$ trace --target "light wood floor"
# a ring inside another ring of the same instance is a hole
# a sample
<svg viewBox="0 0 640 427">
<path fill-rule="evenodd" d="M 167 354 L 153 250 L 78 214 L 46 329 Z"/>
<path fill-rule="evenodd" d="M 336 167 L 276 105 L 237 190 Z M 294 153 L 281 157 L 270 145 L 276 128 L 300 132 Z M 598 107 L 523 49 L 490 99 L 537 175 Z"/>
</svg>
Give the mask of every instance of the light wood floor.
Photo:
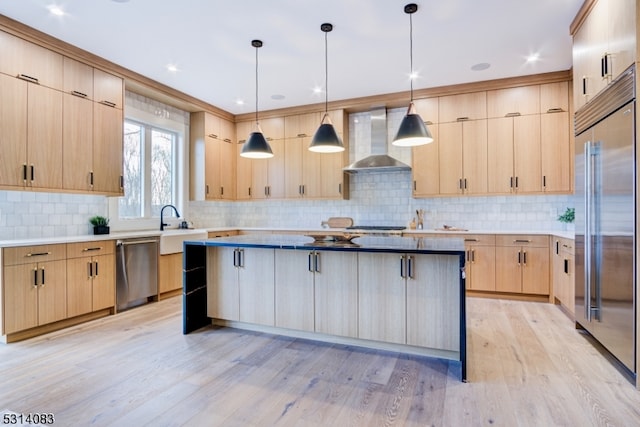
<svg viewBox="0 0 640 427">
<path fill-rule="evenodd" d="M 594 426 L 599 425 L 640 426 L 640 393 L 579 334 L 565 315 L 556 306 L 540 303 L 468 298 L 469 383 L 458 382 L 458 364 L 423 358 L 228 329 L 207 328 L 186 336 L 181 335 L 180 296 L 86 324 L 19 343 L 0 345 L 0 411 L 55 413 L 56 426 L 179 426 L 269 426 L 273 425 L 390 426 Z"/>
</svg>

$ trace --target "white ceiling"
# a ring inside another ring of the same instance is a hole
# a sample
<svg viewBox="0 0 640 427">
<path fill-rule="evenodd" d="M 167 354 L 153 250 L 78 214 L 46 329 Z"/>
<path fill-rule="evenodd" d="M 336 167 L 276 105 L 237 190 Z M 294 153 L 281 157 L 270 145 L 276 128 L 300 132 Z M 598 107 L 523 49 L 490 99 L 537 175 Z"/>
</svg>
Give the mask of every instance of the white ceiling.
<svg viewBox="0 0 640 427">
<path fill-rule="evenodd" d="M 403 12 L 406 0 L 35 0 L 0 0 L 0 13 L 190 95 L 235 114 L 255 112 L 255 51 L 250 42 L 260 38 L 265 44 L 259 51 L 259 110 L 265 110 L 324 102 L 324 93 L 314 93 L 314 87 L 324 87 L 324 35 L 319 25 L 327 21 L 335 26 L 328 36 L 329 78 L 329 101 L 405 91 L 409 90 L 409 16 Z M 414 69 L 419 74 L 413 85 L 416 89 L 571 69 L 571 39 L 568 27 L 584 0 L 417 0 L 419 9 L 413 16 Z M 53 16 L 47 8 L 54 3 L 64 10 L 65 16 Z M 490 68 L 475 72 L 470 68 L 477 63 L 491 63 Z M 527 64 L 526 57 L 533 53 L 539 54 L 539 61 Z M 179 70 L 173 73 L 166 69 L 167 64 L 175 64 Z M 282 95 L 284 99 L 272 99 L 272 95 Z M 245 105 L 237 105 L 237 99 L 245 100 Z"/>
</svg>

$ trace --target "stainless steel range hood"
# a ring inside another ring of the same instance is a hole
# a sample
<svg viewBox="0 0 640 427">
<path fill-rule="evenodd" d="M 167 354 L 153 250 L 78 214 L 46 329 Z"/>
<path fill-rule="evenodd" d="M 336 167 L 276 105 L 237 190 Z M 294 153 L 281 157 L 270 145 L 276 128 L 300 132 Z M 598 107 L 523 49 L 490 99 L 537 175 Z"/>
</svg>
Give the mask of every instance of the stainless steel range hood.
<svg viewBox="0 0 640 427">
<path fill-rule="evenodd" d="M 385 108 L 379 108 L 371 111 L 371 154 L 364 158 L 356 161 L 343 169 L 344 172 L 351 173 L 395 172 L 396 171 L 411 171 L 410 166 L 388 155 L 387 144 L 387 114 Z"/>
</svg>

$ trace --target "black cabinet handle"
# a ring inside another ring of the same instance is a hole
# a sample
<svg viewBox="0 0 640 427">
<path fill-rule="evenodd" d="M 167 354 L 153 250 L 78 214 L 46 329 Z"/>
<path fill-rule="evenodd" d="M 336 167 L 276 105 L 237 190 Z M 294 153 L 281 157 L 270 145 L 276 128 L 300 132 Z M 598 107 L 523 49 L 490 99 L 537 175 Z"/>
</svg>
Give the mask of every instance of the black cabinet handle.
<svg viewBox="0 0 640 427">
<path fill-rule="evenodd" d="M 93 275 L 93 266 L 92 262 L 88 262 L 87 264 L 88 268 L 88 279 L 92 279 L 91 278 Z"/>
<path fill-rule="evenodd" d="M 518 263 L 520 266 L 521 262 L 521 251 L 519 251 L 518 254 Z"/>
<path fill-rule="evenodd" d="M 601 77 L 604 78 L 605 74 L 605 60 L 604 56 L 602 57 L 601 58 Z"/>
<path fill-rule="evenodd" d="M 569 274 L 569 266 L 568 259 L 564 259 L 564 273 Z"/>
<path fill-rule="evenodd" d="M 27 178 L 27 164 L 23 164 L 23 180 L 26 184 Z"/>
<path fill-rule="evenodd" d="M 308 271 L 311 272 L 313 271 L 312 266 L 312 258 L 313 252 L 309 252 L 308 257 Z"/>
<path fill-rule="evenodd" d="M 28 81 L 32 83 L 39 84 L 39 79 L 35 77 L 30 76 L 25 74 L 18 74 L 18 76 L 17 77 L 23 80 L 24 80 Z"/>
<path fill-rule="evenodd" d="M 99 276 L 98 275 L 98 261 L 95 261 L 95 277 Z"/>
<path fill-rule="evenodd" d="M 244 267 L 244 249 L 240 249 L 238 250 L 239 254 L 239 258 L 238 256 L 239 262 L 239 267 L 245 268 Z"/>
<path fill-rule="evenodd" d="M 93 171 L 90 171 L 89 177 L 90 179 L 89 178 L 91 188 L 93 188 L 94 184 L 94 175 Z"/>
<path fill-rule="evenodd" d="M 547 176 L 543 175 L 543 188 L 546 188 L 546 177 Z"/>
<path fill-rule="evenodd" d="M 405 275 L 404 268 L 405 258 L 403 255 L 400 259 L 400 276 L 403 278 L 407 277 Z"/>
<path fill-rule="evenodd" d="M 82 250 L 83 252 L 98 251 L 104 249 L 101 247 L 89 247 L 87 248 L 83 248 Z"/>
<path fill-rule="evenodd" d="M 587 79 L 588 78 L 584 77 L 582 79 L 582 95 L 585 96 L 587 95 Z"/>
<path fill-rule="evenodd" d="M 41 269 L 41 286 L 44 286 L 45 284 L 45 269 L 43 266 Z"/>
<path fill-rule="evenodd" d="M 414 279 L 413 270 L 413 256 L 409 256 L 407 257 L 408 271 L 408 278 Z"/>
<path fill-rule="evenodd" d="M 517 189 L 519 186 L 518 182 L 518 178 L 516 175 L 515 180 L 515 188 Z"/>
<path fill-rule="evenodd" d="M 24 256 L 28 257 L 43 256 L 49 255 L 52 253 L 49 251 L 47 252 L 32 253 L 28 253 Z"/>
<path fill-rule="evenodd" d="M 74 90 L 70 92 L 72 95 L 83 98 L 87 98 L 88 95 L 84 93 L 77 91 Z"/>
<path fill-rule="evenodd" d="M 224 194 L 224 188 L 222 185 L 220 188 L 220 193 L 222 197 Z"/>
<path fill-rule="evenodd" d="M 116 104 L 110 101 L 104 100 L 100 100 L 99 103 L 113 108 L 116 107 Z"/>
<path fill-rule="evenodd" d="M 30 167 L 30 177 L 31 181 L 34 181 L 35 179 L 35 168 L 33 164 Z"/>
<path fill-rule="evenodd" d="M 526 266 L 527 262 L 527 253 L 525 250 L 523 253 L 523 262 Z"/>
<path fill-rule="evenodd" d="M 38 286 L 37 277 L 37 272 L 38 274 L 37 268 L 34 268 L 34 280 L 33 284 L 35 288 L 36 287 Z"/>
<path fill-rule="evenodd" d="M 316 273 L 320 273 L 320 254 L 316 252 L 315 255 L 314 259 L 315 263 L 314 270 Z"/>
</svg>

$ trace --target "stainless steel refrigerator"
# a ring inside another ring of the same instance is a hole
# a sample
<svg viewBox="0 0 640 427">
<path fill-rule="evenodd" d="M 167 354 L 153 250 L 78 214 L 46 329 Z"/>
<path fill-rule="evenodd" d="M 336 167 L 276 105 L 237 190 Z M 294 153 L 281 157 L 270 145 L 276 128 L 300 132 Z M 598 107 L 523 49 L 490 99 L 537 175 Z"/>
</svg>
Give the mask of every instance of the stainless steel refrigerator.
<svg viewBox="0 0 640 427">
<path fill-rule="evenodd" d="M 575 279 L 575 314 L 577 326 L 583 328 L 605 347 L 635 377 L 636 372 L 635 353 L 635 329 L 636 325 L 635 306 L 636 173 L 635 162 L 635 68 L 631 67 L 591 101 L 576 112 L 575 119 L 576 150 L 575 165 Z"/>
</svg>

